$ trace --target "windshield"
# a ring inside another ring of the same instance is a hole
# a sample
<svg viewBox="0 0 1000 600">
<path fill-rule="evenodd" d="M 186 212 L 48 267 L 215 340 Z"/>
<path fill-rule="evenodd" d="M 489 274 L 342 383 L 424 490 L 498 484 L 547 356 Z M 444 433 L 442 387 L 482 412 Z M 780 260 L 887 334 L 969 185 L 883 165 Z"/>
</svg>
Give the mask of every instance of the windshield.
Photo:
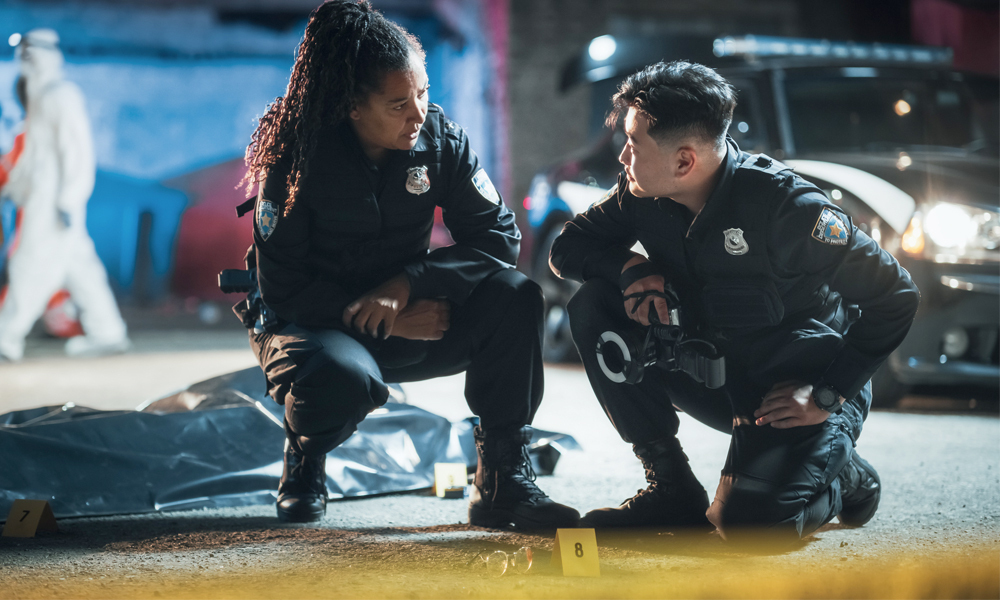
<svg viewBox="0 0 1000 600">
<path fill-rule="evenodd" d="M 984 144 L 972 118 L 973 111 L 966 91 L 961 82 L 879 77 L 875 69 L 866 69 L 865 76 L 846 76 L 842 73 L 792 78 L 785 80 L 789 112 L 797 152 L 830 151 L 890 151 L 898 148 L 929 147 L 977 150 Z"/>
</svg>

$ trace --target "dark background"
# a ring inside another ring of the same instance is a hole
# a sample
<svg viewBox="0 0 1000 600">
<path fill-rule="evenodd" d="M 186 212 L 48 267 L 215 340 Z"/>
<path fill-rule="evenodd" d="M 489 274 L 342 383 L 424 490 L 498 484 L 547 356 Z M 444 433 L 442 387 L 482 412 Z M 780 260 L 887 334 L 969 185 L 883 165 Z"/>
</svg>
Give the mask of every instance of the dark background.
<svg viewBox="0 0 1000 600">
<path fill-rule="evenodd" d="M 566 154 L 585 145 L 590 137 L 590 103 L 598 101 L 586 86 L 579 86 L 561 94 L 557 89 L 560 68 L 571 56 L 584 50 L 592 38 L 606 34 L 626 37 L 630 32 L 647 34 L 700 33 L 710 37 L 749 34 L 892 43 L 922 43 L 954 47 L 956 67 L 997 74 L 998 70 L 998 1 L 894 0 L 763 0 L 752 2 L 737 0 L 714 0 L 699 2 L 676 0 L 511 0 L 510 76 L 509 85 L 511 119 L 510 136 L 513 186 L 508 204 L 513 206 L 526 196 L 532 175 L 545 165 L 555 163 Z"/>
</svg>

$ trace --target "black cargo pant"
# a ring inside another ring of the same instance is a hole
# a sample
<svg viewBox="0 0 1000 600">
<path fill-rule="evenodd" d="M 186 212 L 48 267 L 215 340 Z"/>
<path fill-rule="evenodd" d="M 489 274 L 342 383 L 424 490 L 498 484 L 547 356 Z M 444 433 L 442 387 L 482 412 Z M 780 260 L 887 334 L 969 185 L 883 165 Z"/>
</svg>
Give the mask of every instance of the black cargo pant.
<svg viewBox="0 0 1000 600">
<path fill-rule="evenodd" d="M 610 382 L 603 374 L 597 362 L 595 351 L 599 335 L 606 330 L 622 331 L 637 326 L 625 313 L 621 291 L 616 285 L 597 279 L 586 282 L 569 303 L 568 309 L 573 337 L 596 395 L 615 428 L 626 442 L 639 445 L 676 436 L 679 423 L 676 407 L 703 423 L 733 436 L 715 500 L 708 512 L 709 519 L 727 536 L 748 528 L 768 528 L 776 536 L 797 539 L 816 530 L 839 513 L 842 506 L 838 475 L 850 459 L 856 433 L 840 415 L 832 415 L 825 423 L 782 430 L 754 424 L 753 412 L 759 407 L 767 388 L 751 380 L 737 365 L 727 362 L 727 384 L 713 391 L 683 373 L 666 371 L 656 367 L 646 368 L 643 380 L 637 385 Z M 865 387 L 863 402 L 870 403 L 870 387 Z"/>
<path fill-rule="evenodd" d="M 275 333 L 250 334 L 251 345 L 267 379 L 268 394 L 285 408 L 285 429 L 291 445 L 305 455 L 323 455 L 347 440 L 368 413 L 385 403 L 390 395 L 386 384 L 420 380 L 466 372 L 465 397 L 484 430 L 515 428 L 531 423 L 543 394 L 543 369 L 541 355 L 543 304 L 540 287 L 521 273 L 509 268 L 495 274 L 480 283 L 463 305 L 451 307 L 450 328 L 439 341 L 415 341 L 392 337 L 383 341 L 337 329 L 305 329 L 292 324 Z"/>
</svg>

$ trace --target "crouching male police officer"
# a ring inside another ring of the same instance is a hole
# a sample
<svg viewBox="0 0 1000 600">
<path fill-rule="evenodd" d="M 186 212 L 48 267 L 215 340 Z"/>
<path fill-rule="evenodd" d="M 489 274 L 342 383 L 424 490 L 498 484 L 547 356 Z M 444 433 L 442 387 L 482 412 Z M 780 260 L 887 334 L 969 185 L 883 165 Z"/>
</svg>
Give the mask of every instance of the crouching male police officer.
<svg viewBox="0 0 1000 600">
<path fill-rule="evenodd" d="M 654 64 L 624 81 L 615 97 L 610 126 L 623 115 L 627 142 L 619 158 L 625 170 L 606 197 L 568 223 L 551 248 L 551 267 L 562 277 L 584 282 L 568 306 L 572 332 L 597 398 L 623 439 L 631 444 L 645 468 L 649 486 L 617 508 L 594 509 L 583 517 L 581 525 L 601 528 L 694 526 L 714 524 L 727 540 L 750 528 L 765 528 L 789 540 L 799 539 L 839 515 L 841 523 L 859 527 L 872 518 L 880 501 L 879 475 L 853 449 L 871 404 L 870 377 L 887 355 L 904 339 L 920 299 L 908 274 L 819 190 L 768 156 L 746 154 L 726 134 L 736 104 L 732 86 L 712 69 L 685 61 Z M 685 336 L 710 341 L 725 357 L 725 384 L 712 390 L 683 372 L 648 367 L 642 380 L 634 385 L 613 382 L 603 373 L 595 349 L 601 334 L 669 322 L 671 308 L 663 290 L 670 284 L 679 299 Z M 710 508 L 705 490 L 695 477 L 677 439 L 678 421 L 675 406 L 733 438 L 716 497 Z M 647 251 L 648 259 L 630 250 L 637 240 Z"/>
</svg>

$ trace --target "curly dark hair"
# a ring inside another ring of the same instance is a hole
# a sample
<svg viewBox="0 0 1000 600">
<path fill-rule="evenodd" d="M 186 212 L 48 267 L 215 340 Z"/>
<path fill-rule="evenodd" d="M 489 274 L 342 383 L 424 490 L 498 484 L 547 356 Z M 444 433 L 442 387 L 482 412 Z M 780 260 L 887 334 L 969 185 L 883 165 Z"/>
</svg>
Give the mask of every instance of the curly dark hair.
<svg viewBox="0 0 1000 600">
<path fill-rule="evenodd" d="M 291 166 L 286 182 L 288 194 L 284 209 L 285 216 L 291 210 L 308 171 L 309 161 L 316 147 L 320 130 L 326 126 L 337 124 L 348 118 L 350 111 L 371 93 L 381 89 L 384 75 L 390 72 L 409 70 L 411 53 L 425 61 L 425 53 L 417 38 L 370 6 L 367 1 L 328 0 L 312 12 L 299 47 L 285 96 L 274 99 L 261 119 L 244 156 L 248 170 L 240 184 L 250 194 L 255 186 L 281 158 L 291 154 Z"/>
<path fill-rule="evenodd" d="M 719 146 L 723 143 L 737 102 L 734 90 L 729 82 L 712 69 L 700 64 L 681 61 L 657 62 L 626 78 L 612 98 L 613 108 L 606 120 L 606 125 L 613 127 L 631 106 L 650 120 L 649 135 L 660 141 L 693 135 Z"/>
</svg>

